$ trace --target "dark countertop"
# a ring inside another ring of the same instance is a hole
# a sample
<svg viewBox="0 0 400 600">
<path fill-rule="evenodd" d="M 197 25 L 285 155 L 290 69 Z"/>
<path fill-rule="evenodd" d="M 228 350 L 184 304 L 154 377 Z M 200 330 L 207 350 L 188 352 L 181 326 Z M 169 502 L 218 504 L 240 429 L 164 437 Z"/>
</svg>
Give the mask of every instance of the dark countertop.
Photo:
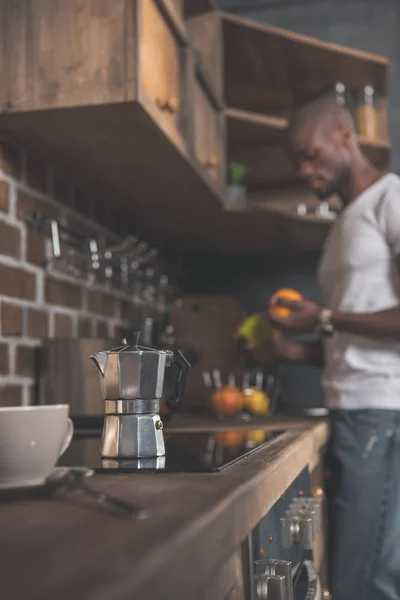
<svg viewBox="0 0 400 600">
<path fill-rule="evenodd" d="M 64 499 L 40 499 L 3 503 L 0 508 L 0 553 L 2 558 L 0 572 L 0 589 L 5 600 L 123 600 L 142 599 L 153 600 L 165 597 L 194 600 L 193 591 L 205 586 L 210 577 L 237 549 L 244 538 L 279 497 L 299 472 L 308 464 L 311 470 L 319 461 L 320 453 L 328 438 L 327 420 L 294 419 L 288 420 L 269 419 L 264 427 L 290 430 L 222 473 L 200 474 L 181 473 L 174 474 L 95 475 L 92 482 L 97 488 L 143 506 L 149 510 L 149 517 L 144 521 L 124 520 L 98 510 L 82 496 L 70 496 Z M 210 429 L 210 422 L 176 415 L 168 425 L 168 429 L 193 430 Z M 226 427 L 232 430 L 232 425 L 226 421 Z M 221 428 L 221 423 L 217 421 L 216 428 Z"/>
</svg>

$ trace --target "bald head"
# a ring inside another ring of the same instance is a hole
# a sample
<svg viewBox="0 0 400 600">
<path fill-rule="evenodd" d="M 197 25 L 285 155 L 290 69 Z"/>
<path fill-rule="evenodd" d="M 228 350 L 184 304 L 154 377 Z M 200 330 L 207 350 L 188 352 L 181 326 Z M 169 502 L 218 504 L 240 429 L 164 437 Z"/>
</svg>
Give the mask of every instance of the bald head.
<svg viewBox="0 0 400 600">
<path fill-rule="evenodd" d="M 317 128 L 329 133 L 344 127 L 349 128 L 354 131 L 354 122 L 351 114 L 347 108 L 339 104 L 333 99 L 326 97 L 321 97 L 303 106 L 296 110 L 289 122 L 288 131 L 289 138 L 303 128 Z"/>
<path fill-rule="evenodd" d="M 351 114 L 344 106 L 337 104 L 333 99 L 322 97 L 296 110 L 289 123 L 288 132 L 289 151 L 295 167 L 300 178 L 322 199 L 337 193 L 346 186 L 352 167 L 360 151 Z"/>
</svg>

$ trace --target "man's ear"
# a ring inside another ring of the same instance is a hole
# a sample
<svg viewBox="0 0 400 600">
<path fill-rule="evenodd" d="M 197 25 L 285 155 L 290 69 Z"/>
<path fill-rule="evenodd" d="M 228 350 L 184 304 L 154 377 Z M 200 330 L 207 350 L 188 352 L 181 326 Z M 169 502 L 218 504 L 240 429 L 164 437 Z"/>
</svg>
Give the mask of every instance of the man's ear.
<svg viewBox="0 0 400 600">
<path fill-rule="evenodd" d="M 349 145 L 353 138 L 354 132 L 352 128 L 346 125 L 344 125 L 338 131 L 340 139 L 345 146 Z"/>
</svg>

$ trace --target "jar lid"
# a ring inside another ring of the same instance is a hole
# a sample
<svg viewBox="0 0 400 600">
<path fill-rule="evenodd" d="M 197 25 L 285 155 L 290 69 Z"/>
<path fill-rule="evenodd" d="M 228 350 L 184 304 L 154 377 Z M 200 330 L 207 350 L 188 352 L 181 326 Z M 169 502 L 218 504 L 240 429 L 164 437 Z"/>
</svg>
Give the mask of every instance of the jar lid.
<svg viewBox="0 0 400 600">
<path fill-rule="evenodd" d="M 366 85 L 364 88 L 364 92 L 366 96 L 368 96 L 372 97 L 374 95 L 375 91 L 374 87 L 371 85 Z"/>
<path fill-rule="evenodd" d="M 337 82 L 335 85 L 335 91 L 340 94 L 341 94 L 345 93 L 346 89 L 346 87 L 344 83 L 342 82 Z"/>
</svg>

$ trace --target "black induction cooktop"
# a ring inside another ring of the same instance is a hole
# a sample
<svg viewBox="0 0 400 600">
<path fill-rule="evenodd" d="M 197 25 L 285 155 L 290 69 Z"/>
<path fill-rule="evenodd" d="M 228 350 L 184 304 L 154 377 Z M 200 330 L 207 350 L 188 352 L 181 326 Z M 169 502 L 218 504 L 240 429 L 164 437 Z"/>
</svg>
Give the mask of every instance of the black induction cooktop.
<svg viewBox="0 0 400 600">
<path fill-rule="evenodd" d="M 195 432 L 191 433 L 177 432 L 166 432 L 164 436 L 165 440 L 166 453 L 163 457 L 140 459 L 129 459 L 121 460 L 101 458 L 101 431 L 83 433 L 77 432 L 69 448 L 59 461 L 59 466 L 78 466 L 90 468 L 100 473 L 165 472 L 219 472 L 233 465 L 243 458 L 271 441 L 284 432 L 280 431 L 230 431 L 223 430 L 215 432 Z"/>
</svg>

